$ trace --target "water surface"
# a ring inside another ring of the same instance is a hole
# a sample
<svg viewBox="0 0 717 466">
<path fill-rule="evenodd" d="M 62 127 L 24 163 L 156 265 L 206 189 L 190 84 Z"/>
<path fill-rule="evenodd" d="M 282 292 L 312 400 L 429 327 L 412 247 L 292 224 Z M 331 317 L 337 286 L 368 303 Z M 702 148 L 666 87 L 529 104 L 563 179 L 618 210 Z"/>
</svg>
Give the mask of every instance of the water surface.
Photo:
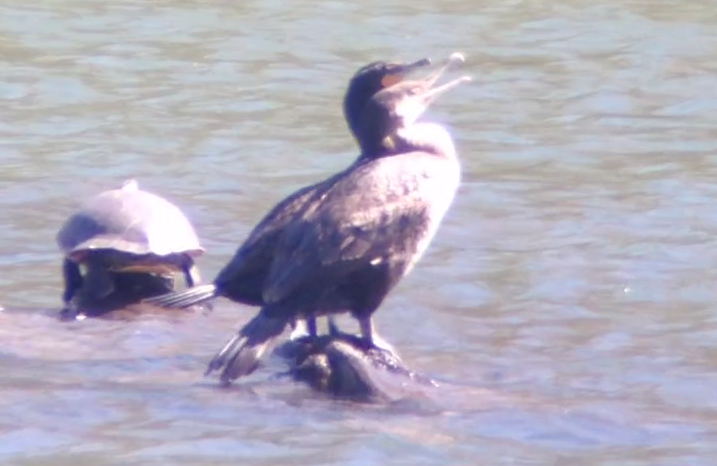
<svg viewBox="0 0 717 466">
<path fill-rule="evenodd" d="M 236 464 L 579 465 L 711 466 L 717 456 L 717 342 L 715 249 L 717 185 L 717 5 L 712 1 L 456 1 L 430 2 L 186 1 L 4 0 L 0 5 L 0 201 L 0 303 L 9 310 L 0 314 L 0 462 L 21 465 Z M 378 326 L 411 367 L 446 383 L 437 393 L 414 394 L 388 405 L 360 406 L 327 400 L 274 375 L 283 368 L 278 361 L 228 392 L 200 374 L 223 340 L 255 311 L 223 301 L 211 316 L 150 317 L 133 322 L 89 321 L 59 324 L 41 309 L 58 308 L 61 288 L 55 232 L 82 199 L 134 177 L 145 187 L 179 204 L 195 224 L 208 251 L 200 266 L 210 280 L 263 213 L 280 198 L 345 166 L 357 152 L 341 118 L 340 100 L 347 80 L 358 67 L 375 59 L 441 57 L 455 50 L 464 52 L 473 82 L 440 100 L 428 117 L 449 124 L 464 163 L 464 182 L 457 200 L 424 260 L 390 297 L 377 315 Z"/>
</svg>

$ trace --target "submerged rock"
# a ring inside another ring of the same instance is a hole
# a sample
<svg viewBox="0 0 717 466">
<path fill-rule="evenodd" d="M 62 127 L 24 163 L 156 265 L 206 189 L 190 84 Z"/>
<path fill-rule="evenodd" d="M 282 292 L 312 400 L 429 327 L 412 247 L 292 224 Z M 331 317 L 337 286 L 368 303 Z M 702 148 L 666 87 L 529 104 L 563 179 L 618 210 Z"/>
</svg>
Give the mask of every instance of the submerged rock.
<svg viewBox="0 0 717 466">
<path fill-rule="evenodd" d="M 438 383 L 427 377 L 416 373 L 407 367 L 396 353 L 387 349 L 367 348 L 365 341 L 355 335 L 343 333 L 333 332 L 329 334 L 316 337 L 304 336 L 286 343 L 275 350 L 278 354 L 286 359 L 290 366 L 289 373 L 295 380 L 306 383 L 315 390 L 334 397 L 366 402 L 377 401 L 389 401 L 402 398 L 433 387 L 437 387 Z"/>
</svg>

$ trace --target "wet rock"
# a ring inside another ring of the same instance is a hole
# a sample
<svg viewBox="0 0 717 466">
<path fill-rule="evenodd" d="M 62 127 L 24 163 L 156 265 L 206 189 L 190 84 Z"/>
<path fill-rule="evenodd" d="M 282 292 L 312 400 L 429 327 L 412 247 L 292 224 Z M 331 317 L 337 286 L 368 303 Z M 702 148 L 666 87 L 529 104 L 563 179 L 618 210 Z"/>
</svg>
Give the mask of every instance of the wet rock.
<svg viewBox="0 0 717 466">
<path fill-rule="evenodd" d="M 306 383 L 315 390 L 334 397 L 366 402 L 395 400 L 404 397 L 408 394 L 439 386 L 436 382 L 427 377 L 416 373 L 407 367 L 396 353 L 387 349 L 367 348 L 365 342 L 357 336 L 344 333 L 333 333 L 316 337 L 305 336 L 288 342 L 276 349 L 276 353 L 287 360 L 290 366 L 289 373 L 295 380 Z"/>
</svg>

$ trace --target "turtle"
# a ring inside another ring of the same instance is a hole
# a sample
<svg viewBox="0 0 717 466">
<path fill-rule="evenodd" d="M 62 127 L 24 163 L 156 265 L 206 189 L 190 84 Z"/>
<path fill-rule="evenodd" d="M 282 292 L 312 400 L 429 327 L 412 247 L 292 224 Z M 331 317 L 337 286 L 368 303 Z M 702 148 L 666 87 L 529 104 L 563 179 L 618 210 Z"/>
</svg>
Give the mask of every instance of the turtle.
<svg viewBox="0 0 717 466">
<path fill-rule="evenodd" d="M 120 188 L 105 191 L 89 199 L 63 225 L 56 237 L 57 243 L 64 255 L 62 268 L 64 281 L 63 310 L 64 317 L 93 317 L 139 302 L 145 298 L 169 292 L 174 289 L 174 275 L 179 272 L 183 273 L 187 288 L 199 284 L 201 280 L 195 261 L 204 251 L 193 226 L 179 208 L 160 196 L 140 189 L 137 180 L 126 180 Z"/>
</svg>

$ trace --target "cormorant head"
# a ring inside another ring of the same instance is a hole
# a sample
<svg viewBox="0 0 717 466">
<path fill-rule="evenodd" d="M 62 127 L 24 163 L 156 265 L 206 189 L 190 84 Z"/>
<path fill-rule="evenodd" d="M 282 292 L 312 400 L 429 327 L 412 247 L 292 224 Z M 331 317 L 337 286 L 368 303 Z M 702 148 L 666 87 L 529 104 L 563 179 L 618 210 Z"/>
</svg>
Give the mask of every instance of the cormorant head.
<svg viewBox="0 0 717 466">
<path fill-rule="evenodd" d="M 464 56 L 459 53 L 452 53 L 445 65 L 422 80 L 403 81 L 377 92 L 367 103 L 364 107 L 357 131 L 357 137 L 362 150 L 362 156 L 378 156 L 394 152 L 401 149 L 397 132 L 402 129 L 410 127 L 425 111 L 432 102 L 440 95 L 462 83 L 470 81 L 471 77 L 465 76 L 461 77 L 439 86 L 434 86 L 444 72 L 455 64 L 464 62 Z"/>
<path fill-rule="evenodd" d="M 431 59 L 424 58 L 412 63 L 403 63 L 380 61 L 373 62 L 359 69 L 351 79 L 344 98 L 343 106 L 345 119 L 352 134 L 357 138 L 357 130 L 364 107 L 369 100 L 379 91 L 402 81 L 411 71 L 431 64 Z"/>
</svg>

